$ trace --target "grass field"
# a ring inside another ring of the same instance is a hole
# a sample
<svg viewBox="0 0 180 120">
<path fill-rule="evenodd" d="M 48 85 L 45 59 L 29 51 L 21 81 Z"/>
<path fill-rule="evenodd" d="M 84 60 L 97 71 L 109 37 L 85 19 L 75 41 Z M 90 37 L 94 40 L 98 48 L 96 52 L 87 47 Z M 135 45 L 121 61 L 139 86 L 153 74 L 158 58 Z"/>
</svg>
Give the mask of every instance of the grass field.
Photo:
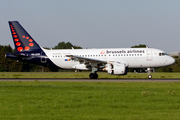
<svg viewBox="0 0 180 120">
<path fill-rule="evenodd" d="M 98 82 L 41 82 L 37 81 L 31 82 L 23 82 L 19 81 L 13 82 L 4 82 L 0 81 L 0 119 L 3 120 L 180 120 L 180 83 L 171 83 L 139 82 L 135 83 L 127 82 L 120 83 Z"/>
<path fill-rule="evenodd" d="M 8 82 L 2 81 L 0 83 L 0 119 L 3 120 L 71 120 L 180 120 L 180 83 L 178 82 L 171 83 L 145 82 L 115 82 L 117 83 L 109 82 L 42 82 L 38 81 L 31 82 L 13 81 L 15 82 L 6 81 Z M 37 72 L 0 72 L 0 78 L 88 78 L 89 72 L 80 72 L 76 73 L 72 72 L 43 72 L 45 73 Z M 126 78 L 147 78 L 147 73 L 138 74 L 140 73 L 130 73 L 124 76 L 119 76 L 109 75 L 106 73 L 99 72 L 99 78 L 113 78 L 117 79 Z M 152 73 L 153 78 L 180 78 L 180 73 Z"/>
<path fill-rule="evenodd" d="M 0 78 L 89 78 L 89 73 L 91 72 L 76 72 L 78 73 L 72 72 L 0 72 Z M 148 78 L 148 77 L 147 73 L 129 73 L 126 75 L 116 76 L 118 75 L 110 75 L 105 72 L 98 72 L 99 77 L 97 78 L 104 79 L 102 78 L 106 79 L 111 78 L 115 79 L 126 78 L 138 79 L 138 78 L 142 79 L 144 78 Z M 152 73 L 152 77 L 155 78 L 180 78 L 180 73 Z"/>
</svg>

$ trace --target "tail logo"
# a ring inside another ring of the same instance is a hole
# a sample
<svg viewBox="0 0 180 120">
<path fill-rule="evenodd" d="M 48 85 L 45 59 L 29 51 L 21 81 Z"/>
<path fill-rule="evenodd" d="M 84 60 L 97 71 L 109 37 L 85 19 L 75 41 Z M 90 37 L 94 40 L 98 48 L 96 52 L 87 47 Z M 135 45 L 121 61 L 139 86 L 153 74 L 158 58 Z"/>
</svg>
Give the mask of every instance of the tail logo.
<svg viewBox="0 0 180 120">
<path fill-rule="evenodd" d="M 24 48 L 20 45 L 22 45 L 21 41 L 19 41 L 19 39 L 18 35 L 15 30 L 13 26 L 14 25 L 10 25 L 11 30 L 12 32 L 13 38 L 15 42 L 16 47 L 19 52 L 25 50 L 27 51 L 31 49 L 29 48 L 34 46 L 33 39 L 31 39 L 27 36 L 24 36 L 23 34 L 22 38 L 28 40 L 29 42 L 29 46 L 25 46 Z"/>
<path fill-rule="evenodd" d="M 24 38 L 28 40 L 29 40 L 29 45 L 30 47 L 34 46 L 34 43 L 31 43 L 34 41 L 31 39 L 28 38 L 30 37 L 22 36 L 22 38 Z"/>
<path fill-rule="evenodd" d="M 18 47 L 17 49 L 18 51 L 22 51 L 24 49 L 22 47 Z"/>
<path fill-rule="evenodd" d="M 17 41 L 16 46 L 20 46 L 21 44 L 22 43 L 18 42 Z"/>
</svg>

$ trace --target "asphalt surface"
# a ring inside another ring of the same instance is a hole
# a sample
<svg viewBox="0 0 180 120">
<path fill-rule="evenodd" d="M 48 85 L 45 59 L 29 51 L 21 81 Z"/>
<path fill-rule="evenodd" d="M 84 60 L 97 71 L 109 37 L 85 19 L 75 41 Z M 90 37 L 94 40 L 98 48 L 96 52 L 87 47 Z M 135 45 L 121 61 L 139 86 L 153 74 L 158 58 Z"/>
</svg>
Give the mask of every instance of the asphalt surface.
<svg viewBox="0 0 180 120">
<path fill-rule="evenodd" d="M 0 81 L 48 81 L 46 82 L 51 81 L 57 81 L 62 82 L 60 81 L 69 82 L 180 82 L 180 79 L 62 79 L 46 78 L 19 78 L 15 79 L 13 78 L 0 78 Z"/>
</svg>

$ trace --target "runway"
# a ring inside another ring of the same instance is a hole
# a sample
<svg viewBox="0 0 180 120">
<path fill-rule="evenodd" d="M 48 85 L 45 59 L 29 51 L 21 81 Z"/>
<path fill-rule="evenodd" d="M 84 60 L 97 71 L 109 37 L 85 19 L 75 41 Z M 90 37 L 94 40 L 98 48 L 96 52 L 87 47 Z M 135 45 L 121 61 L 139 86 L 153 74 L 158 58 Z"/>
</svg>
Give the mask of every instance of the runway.
<svg viewBox="0 0 180 120">
<path fill-rule="evenodd" d="M 0 78 L 0 81 L 43 81 L 41 82 L 45 81 L 49 82 L 52 81 L 67 82 L 180 82 L 180 79 L 65 79 L 49 78 Z"/>
</svg>

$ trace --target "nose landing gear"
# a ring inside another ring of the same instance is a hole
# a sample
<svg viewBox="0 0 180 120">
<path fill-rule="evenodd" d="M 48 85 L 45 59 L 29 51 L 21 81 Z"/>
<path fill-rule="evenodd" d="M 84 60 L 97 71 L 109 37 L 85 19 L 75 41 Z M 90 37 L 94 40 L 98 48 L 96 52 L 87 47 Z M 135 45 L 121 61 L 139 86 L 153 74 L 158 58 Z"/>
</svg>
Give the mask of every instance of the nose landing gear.
<svg viewBox="0 0 180 120">
<path fill-rule="evenodd" d="M 151 79 L 152 77 L 152 75 L 148 75 L 148 78 Z"/>
<path fill-rule="evenodd" d="M 152 77 L 151 72 L 152 68 L 147 68 L 148 78 L 151 79 Z"/>
</svg>

